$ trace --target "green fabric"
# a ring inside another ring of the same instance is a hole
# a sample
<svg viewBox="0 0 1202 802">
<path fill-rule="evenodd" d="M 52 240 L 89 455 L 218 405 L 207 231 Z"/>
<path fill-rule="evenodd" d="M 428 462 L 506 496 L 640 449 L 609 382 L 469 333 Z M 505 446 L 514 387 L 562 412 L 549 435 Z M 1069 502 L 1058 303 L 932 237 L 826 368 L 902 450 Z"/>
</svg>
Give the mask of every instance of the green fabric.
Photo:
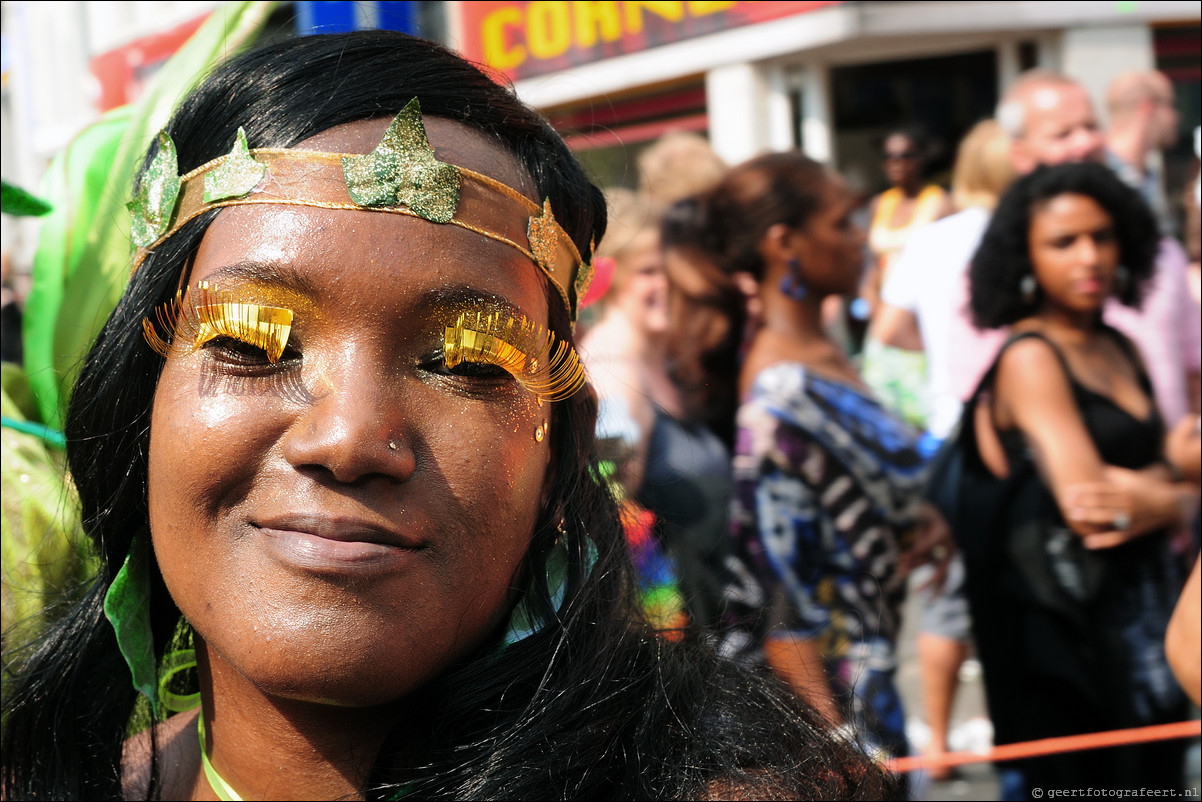
<svg viewBox="0 0 1202 802">
<path fill-rule="evenodd" d="M 80 362 L 126 286 L 131 262 L 130 217 L 124 206 L 131 196 L 134 176 L 151 141 L 166 124 L 180 97 L 218 61 L 239 52 L 256 39 L 277 2 L 231 2 L 222 4 L 174 56 L 153 75 L 137 105 L 112 110 L 75 138 L 50 165 L 41 193 L 55 207 L 43 224 L 33 268 L 33 281 L 24 319 L 25 366 L 34 388 L 42 423 L 58 429 Z"/>
<path fill-rule="evenodd" d="M 864 382 L 870 387 L 878 400 L 908 423 L 919 429 L 925 429 L 933 404 L 928 386 L 925 353 L 890 347 L 870 338 L 865 345 L 862 356 L 862 374 Z"/>
<path fill-rule="evenodd" d="M 25 366 L 38 408 L 37 420 L 54 428 L 61 428 L 59 375 L 56 366 L 55 334 L 60 314 L 91 331 L 97 327 L 63 306 L 64 290 L 78 266 L 95 257 L 94 249 L 89 247 L 93 226 L 113 225 L 112 215 L 105 221 L 99 210 L 104 207 L 117 211 L 106 199 L 115 194 L 110 171 L 115 151 L 128 124 L 130 109 L 122 108 L 110 112 L 76 136 L 66 149 L 52 160 L 43 178 L 41 192 L 54 205 L 53 211 L 43 219 L 32 267 L 32 283 L 22 319 Z"/>
<path fill-rule="evenodd" d="M 39 632 L 47 599 L 52 599 L 90 574 L 92 566 L 79 522 L 78 499 L 68 478 L 62 450 L 49 448 L 43 438 L 7 424 L 0 432 L 0 543 L 0 629 L 6 646 L 15 627 L 23 627 L 22 638 Z M 6 423 L 36 425 L 28 419 L 34 411 L 30 387 L 20 366 L 2 362 L 2 389 L 0 410 Z M 6 647 L 3 651 L 5 662 L 10 654 Z"/>
<path fill-rule="evenodd" d="M 138 534 L 132 540 L 130 552 L 106 594 L 104 602 L 104 612 L 114 629 L 119 648 L 131 672 L 134 687 L 149 699 L 154 715 L 158 717 L 157 668 L 149 613 L 150 595 L 148 537 Z"/>
</svg>

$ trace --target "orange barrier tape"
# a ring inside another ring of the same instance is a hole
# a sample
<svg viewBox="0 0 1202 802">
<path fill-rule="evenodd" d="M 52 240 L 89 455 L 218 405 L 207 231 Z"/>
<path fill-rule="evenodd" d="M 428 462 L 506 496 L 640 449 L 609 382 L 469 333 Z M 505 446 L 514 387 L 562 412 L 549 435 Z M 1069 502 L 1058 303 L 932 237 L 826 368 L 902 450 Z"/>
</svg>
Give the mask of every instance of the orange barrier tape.
<svg viewBox="0 0 1202 802">
<path fill-rule="evenodd" d="M 890 760 L 886 765 L 889 770 L 902 773 L 928 768 L 947 767 L 983 762 L 996 762 L 1068 752 L 1198 736 L 1202 734 L 1202 721 L 1195 720 L 1168 724 L 1044 739 L 994 747 L 988 753 L 964 752 L 951 752 L 940 755 L 907 757 Z"/>
</svg>

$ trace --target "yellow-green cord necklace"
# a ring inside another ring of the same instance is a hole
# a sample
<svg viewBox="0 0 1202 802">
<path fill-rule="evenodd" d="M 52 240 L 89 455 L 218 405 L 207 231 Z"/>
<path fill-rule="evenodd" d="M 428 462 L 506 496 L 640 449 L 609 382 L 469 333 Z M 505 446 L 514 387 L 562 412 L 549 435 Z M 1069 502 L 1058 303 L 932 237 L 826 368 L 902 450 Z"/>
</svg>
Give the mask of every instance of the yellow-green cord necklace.
<svg viewBox="0 0 1202 802">
<path fill-rule="evenodd" d="M 211 763 L 207 754 L 205 730 L 202 711 L 198 715 L 197 724 L 203 769 L 209 784 L 216 795 L 224 802 L 242 802 L 242 799 L 233 789 L 219 774 Z"/>
</svg>

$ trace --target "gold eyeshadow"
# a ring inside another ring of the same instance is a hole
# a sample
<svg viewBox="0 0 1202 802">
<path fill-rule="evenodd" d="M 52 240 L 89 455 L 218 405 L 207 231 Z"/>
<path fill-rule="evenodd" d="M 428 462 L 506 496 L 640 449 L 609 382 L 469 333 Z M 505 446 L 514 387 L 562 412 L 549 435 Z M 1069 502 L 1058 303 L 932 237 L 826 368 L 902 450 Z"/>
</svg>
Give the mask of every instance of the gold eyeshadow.
<svg viewBox="0 0 1202 802">
<path fill-rule="evenodd" d="M 143 320 L 144 336 L 150 347 L 165 357 L 172 356 L 172 344 L 180 340 L 188 346 L 180 355 L 192 354 L 208 342 L 219 337 L 227 337 L 262 350 L 272 364 L 278 362 L 287 344 L 294 314 L 290 308 L 248 302 L 230 292 L 216 290 L 207 282 L 201 281 L 195 289 L 177 293 L 176 298 L 156 309 L 153 322 L 149 317 Z"/>
<path fill-rule="evenodd" d="M 441 360 L 448 371 L 462 364 L 493 365 L 504 370 L 542 402 L 567 399 L 585 384 L 584 368 L 573 347 L 502 300 L 481 298 L 444 306 L 430 317 L 434 327 L 439 319 L 455 321 L 443 327 Z M 266 287 L 239 288 L 235 291 L 218 290 L 205 280 L 179 294 L 142 321 L 144 336 L 151 348 L 165 357 L 190 355 L 215 338 L 226 337 L 262 350 L 271 364 L 278 363 L 287 345 L 295 316 L 292 308 L 255 302 L 266 299 L 292 301 L 310 310 L 313 304 Z"/>
</svg>

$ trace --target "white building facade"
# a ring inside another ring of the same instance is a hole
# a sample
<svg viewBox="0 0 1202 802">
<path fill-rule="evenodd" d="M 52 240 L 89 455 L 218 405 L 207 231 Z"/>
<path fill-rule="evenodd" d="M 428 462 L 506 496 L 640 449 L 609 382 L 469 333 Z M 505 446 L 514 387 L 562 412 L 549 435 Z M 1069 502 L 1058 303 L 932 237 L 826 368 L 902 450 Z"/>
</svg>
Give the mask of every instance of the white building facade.
<svg viewBox="0 0 1202 802">
<path fill-rule="evenodd" d="M 449 24 L 451 44 L 512 76 L 519 95 L 568 130 L 569 140 L 590 163 L 589 151 L 623 145 L 628 152 L 668 129 L 702 130 L 727 162 L 736 163 L 764 151 L 796 147 L 851 174 L 852 183 L 878 180 L 874 141 L 890 126 L 924 122 L 943 140 L 947 163 L 956 141 L 972 123 L 990 114 L 1001 90 L 1023 69 L 1037 67 L 1061 71 L 1085 84 L 1099 105 L 1108 80 L 1125 70 L 1162 68 L 1166 57 L 1173 61 L 1184 127 L 1197 124 L 1199 7 L 1196 2 L 1165 0 L 1158 2 L 1011 2 L 959 0 L 900 0 L 893 2 L 763 3 L 455 3 Z M 630 183 L 630 159 L 595 159 L 600 178 Z M 712 32 L 696 35 L 708 18 L 722 19 Z M 780 9 L 771 19 L 756 21 L 765 6 Z M 682 33 L 673 41 L 672 25 Z"/>
</svg>

